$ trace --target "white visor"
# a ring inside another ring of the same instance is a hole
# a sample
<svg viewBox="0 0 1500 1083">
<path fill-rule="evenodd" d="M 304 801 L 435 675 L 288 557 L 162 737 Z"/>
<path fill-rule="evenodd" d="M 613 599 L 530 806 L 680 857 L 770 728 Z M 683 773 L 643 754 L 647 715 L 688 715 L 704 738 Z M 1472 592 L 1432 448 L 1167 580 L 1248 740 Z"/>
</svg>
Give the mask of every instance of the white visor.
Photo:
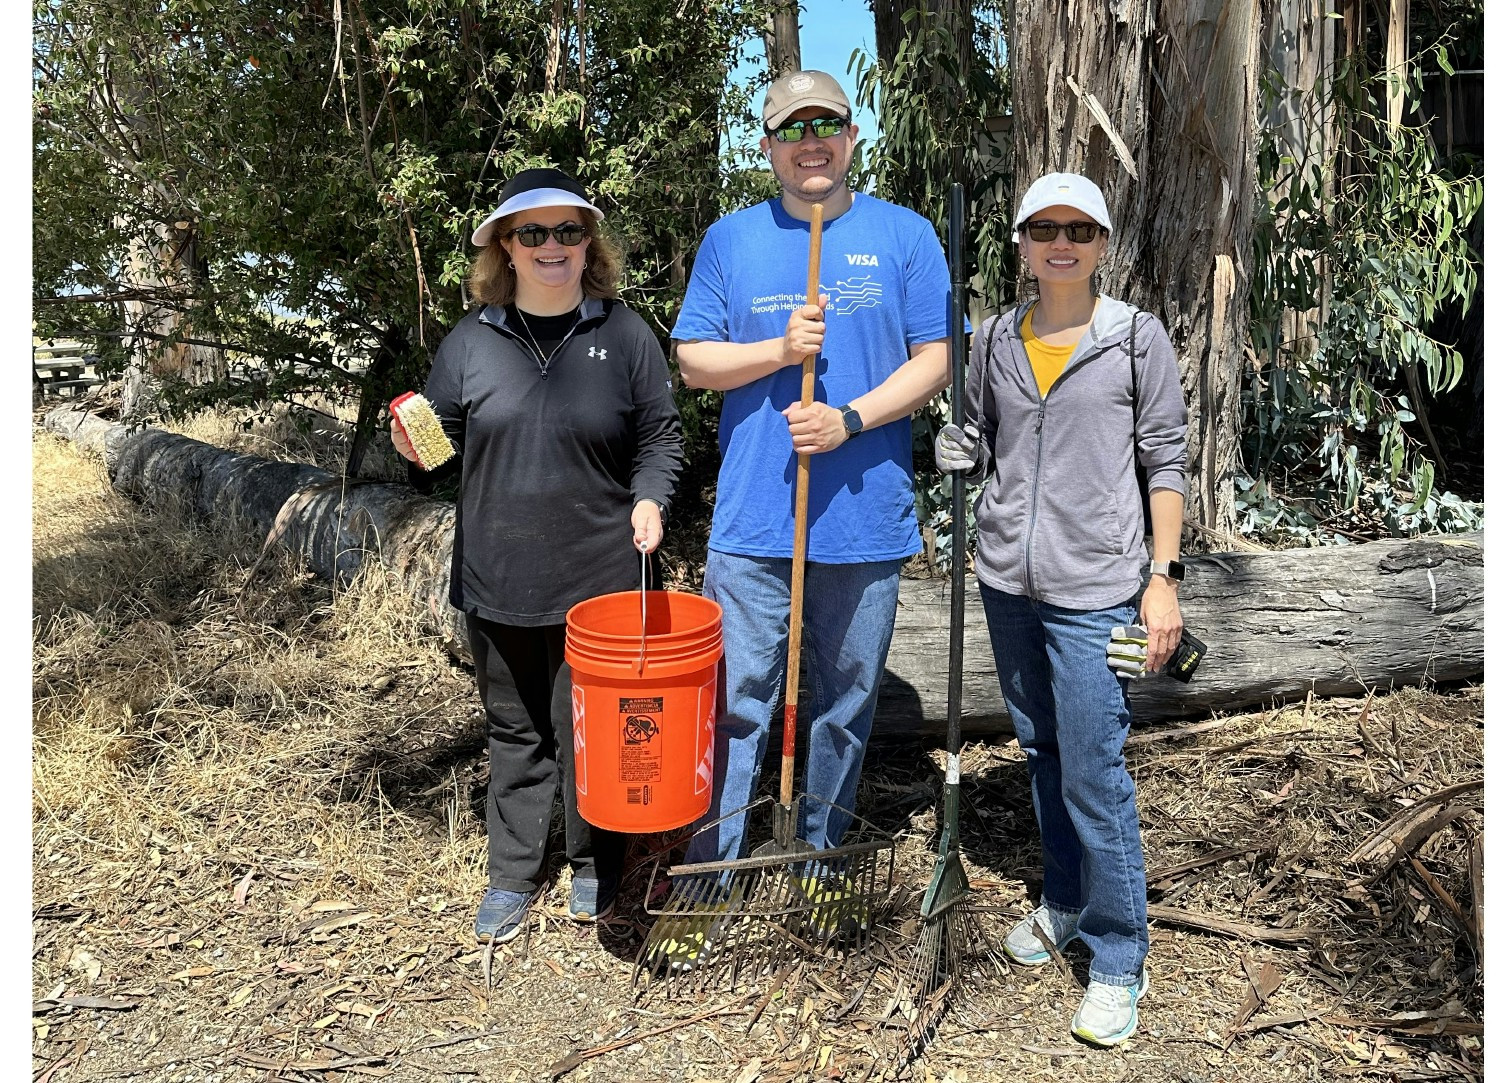
<svg viewBox="0 0 1500 1083">
<path fill-rule="evenodd" d="M 538 188 L 519 193 L 503 203 L 473 232 L 471 240 L 476 247 L 485 247 L 493 238 L 495 223 L 509 215 L 543 207 L 578 207 L 592 212 L 597 220 L 602 220 L 602 212 L 582 197 L 558 188 Z"/>
</svg>

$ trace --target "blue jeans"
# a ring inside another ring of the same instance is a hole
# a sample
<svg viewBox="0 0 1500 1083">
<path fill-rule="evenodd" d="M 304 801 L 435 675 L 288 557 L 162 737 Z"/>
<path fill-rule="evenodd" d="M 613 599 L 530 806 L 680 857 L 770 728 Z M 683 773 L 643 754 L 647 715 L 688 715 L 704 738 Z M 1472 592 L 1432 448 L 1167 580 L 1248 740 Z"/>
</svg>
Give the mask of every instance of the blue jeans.
<svg viewBox="0 0 1500 1083">
<path fill-rule="evenodd" d="M 852 810 L 892 632 L 902 560 L 847 564 L 807 563 L 804 584 L 804 649 L 809 679 L 799 691 L 799 720 L 809 719 L 804 792 L 818 799 L 800 801 L 798 836 L 818 849 L 839 845 L 851 819 L 844 810 Z M 715 791 L 704 825 L 749 803 L 757 788 L 771 723 L 786 677 L 790 600 L 791 559 L 741 556 L 709 550 L 703 594 L 723 607 L 724 656 L 720 666 L 715 737 Z M 735 859 L 745 854 L 745 816 L 734 816 L 693 836 L 685 858 L 689 862 Z"/>
<path fill-rule="evenodd" d="M 1131 721 L 1125 679 L 1116 676 L 1105 662 L 1112 626 L 1132 624 L 1137 613 L 1133 602 L 1095 611 L 1070 610 L 997 590 L 980 584 L 1002 694 L 1010 711 L 1020 746 L 1025 750 L 1044 861 L 1043 899 L 1051 909 L 1079 914 L 1079 936 L 1092 952 L 1090 979 L 1119 987 L 1138 982 L 1148 947 L 1144 865 L 1133 783 L 1124 763 L 1123 746 Z"/>
</svg>

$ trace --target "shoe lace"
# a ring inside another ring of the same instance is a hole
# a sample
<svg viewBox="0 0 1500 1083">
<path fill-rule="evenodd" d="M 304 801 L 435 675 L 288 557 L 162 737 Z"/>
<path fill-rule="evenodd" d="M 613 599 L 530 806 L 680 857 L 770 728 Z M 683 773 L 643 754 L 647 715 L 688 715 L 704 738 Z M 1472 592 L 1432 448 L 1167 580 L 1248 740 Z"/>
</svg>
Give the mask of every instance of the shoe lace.
<svg viewBox="0 0 1500 1083">
<path fill-rule="evenodd" d="M 1037 928 L 1051 941 L 1055 944 L 1066 925 L 1066 917 L 1050 910 L 1045 904 L 1035 909 L 1027 920 L 1026 928 L 1034 933 Z"/>
<path fill-rule="evenodd" d="M 1116 986 L 1092 981 L 1085 992 L 1085 1001 L 1105 1011 L 1115 1011 L 1129 1007 L 1131 999 L 1131 991 L 1129 987 Z"/>
</svg>

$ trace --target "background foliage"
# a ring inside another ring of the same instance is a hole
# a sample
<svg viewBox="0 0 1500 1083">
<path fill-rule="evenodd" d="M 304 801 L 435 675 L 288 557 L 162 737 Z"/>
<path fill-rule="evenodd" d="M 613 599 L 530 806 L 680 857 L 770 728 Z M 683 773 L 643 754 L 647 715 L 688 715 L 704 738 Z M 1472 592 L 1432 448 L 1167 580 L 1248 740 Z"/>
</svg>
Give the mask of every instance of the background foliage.
<svg viewBox="0 0 1500 1083">
<path fill-rule="evenodd" d="M 266 0 L 164 0 L 149 6 L 81 0 L 34 2 L 34 296 L 37 334 L 93 337 L 107 366 L 168 359 L 189 349 L 231 359 L 166 380 L 167 406 L 316 404 L 312 391 L 360 404 L 349 464 L 355 474 L 383 403 L 395 390 L 420 384 L 439 339 L 463 313 L 469 230 L 487 213 L 504 178 L 527 165 L 557 164 L 597 192 L 610 230 L 628 251 L 626 296 L 666 341 L 699 237 L 717 216 L 773 193 L 763 162 L 723 144 L 730 122 L 753 124 L 761 86 L 737 86 L 730 75 L 767 15 L 768 0 L 703 0 L 687 9 L 655 0 L 613 0 L 606 8 L 509 0 L 351 0 L 287 5 Z M 1256 249 L 1253 354 L 1245 367 L 1240 530 L 1279 542 L 1306 543 L 1479 525 L 1478 485 L 1442 457 L 1429 416 L 1469 377 L 1452 329 L 1480 293 L 1477 232 L 1483 161 L 1441 149 L 1420 113 L 1403 126 L 1383 118 L 1387 80 L 1374 34 L 1345 53 L 1323 82 L 1335 139 L 1323 159 L 1289 157 L 1275 130 L 1266 130 L 1260 156 L 1265 201 Z M 855 185 L 923 212 L 944 235 L 949 182 L 962 180 L 971 198 L 967 235 L 975 314 L 1013 302 L 1014 258 L 1006 221 L 1013 183 L 998 122 L 1010 109 L 1003 5 L 875 0 L 878 55 L 853 54 L 853 89 L 881 116 L 882 139 L 863 141 Z M 1483 68 L 1479 0 L 1414 5 L 1407 100 L 1440 71 Z M 919 506 L 934 563 L 946 563 L 947 482 L 932 469 L 931 439 L 950 409 L 945 395 L 915 418 Z M 678 398 L 689 440 L 689 478 L 707 492 L 715 466 L 717 394 L 683 389 Z"/>
<path fill-rule="evenodd" d="M 747 187 L 742 177 L 727 186 L 718 151 L 721 124 L 747 102 L 727 76 L 760 10 L 737 0 L 696 4 L 691 20 L 652 0 L 622 0 L 594 13 L 515 0 L 353 0 L 291 6 L 264 0 L 163 0 L 161 7 L 82 0 L 39 0 L 35 13 L 35 282 L 39 334 L 102 335 L 105 359 L 119 369 L 150 321 L 130 321 L 120 303 L 80 303 L 78 295 L 115 301 L 140 294 L 179 317 L 158 355 L 187 339 L 230 345 L 265 368 L 203 383 L 168 382 L 174 404 L 286 402 L 313 388 L 359 397 L 364 433 L 391 392 L 421 383 L 436 344 L 463 312 L 469 231 L 490 210 L 503 179 L 527 165 L 554 164 L 577 175 L 599 198 L 608 227 L 629 253 L 626 299 L 665 335 L 685 281 L 686 257 L 707 225 Z"/>
<path fill-rule="evenodd" d="M 1479 162 L 1469 155 L 1440 156 L 1429 128 L 1394 124 L 1385 116 L 1386 77 L 1363 52 L 1345 57 L 1315 93 L 1326 95 L 1335 139 L 1321 156 L 1292 156 L 1274 128 L 1263 131 L 1260 162 L 1264 190 L 1285 193 L 1267 207 L 1258 235 L 1253 334 L 1258 362 L 1244 382 L 1246 472 L 1239 478 L 1241 531 L 1281 540 L 1344 541 L 1363 520 L 1376 519 L 1385 532 L 1400 536 L 1428 530 L 1470 530 L 1482 526 L 1482 505 L 1437 486 L 1439 456 L 1428 411 L 1459 385 L 1466 361 L 1455 344 L 1440 337 L 1439 316 L 1446 307 L 1467 314 L 1480 289 L 1479 254 L 1471 236 L 1483 201 Z M 1426 22 L 1427 43 L 1412 57 L 1409 78 L 1391 75 L 1409 102 L 1420 102 L 1424 65 L 1453 74 L 1451 46 L 1461 39 L 1466 52 L 1475 49 L 1477 5 L 1460 4 L 1451 23 Z M 1263 92 L 1270 97 L 1283 91 L 1268 78 Z M 1288 312 L 1309 314 L 1302 324 L 1285 319 Z M 1288 327 L 1306 327 L 1306 334 L 1288 337 Z"/>
</svg>

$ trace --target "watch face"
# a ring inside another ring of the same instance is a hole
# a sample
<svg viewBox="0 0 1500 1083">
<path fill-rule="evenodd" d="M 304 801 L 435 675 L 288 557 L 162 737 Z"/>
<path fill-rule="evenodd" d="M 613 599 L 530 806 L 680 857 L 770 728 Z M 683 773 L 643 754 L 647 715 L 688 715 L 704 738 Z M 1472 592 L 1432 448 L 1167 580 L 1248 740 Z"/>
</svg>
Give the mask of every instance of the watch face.
<svg viewBox="0 0 1500 1083">
<path fill-rule="evenodd" d="M 863 423 L 858 413 L 850 407 L 846 406 L 840 409 L 844 425 L 848 433 L 852 436 L 862 431 Z"/>
</svg>

